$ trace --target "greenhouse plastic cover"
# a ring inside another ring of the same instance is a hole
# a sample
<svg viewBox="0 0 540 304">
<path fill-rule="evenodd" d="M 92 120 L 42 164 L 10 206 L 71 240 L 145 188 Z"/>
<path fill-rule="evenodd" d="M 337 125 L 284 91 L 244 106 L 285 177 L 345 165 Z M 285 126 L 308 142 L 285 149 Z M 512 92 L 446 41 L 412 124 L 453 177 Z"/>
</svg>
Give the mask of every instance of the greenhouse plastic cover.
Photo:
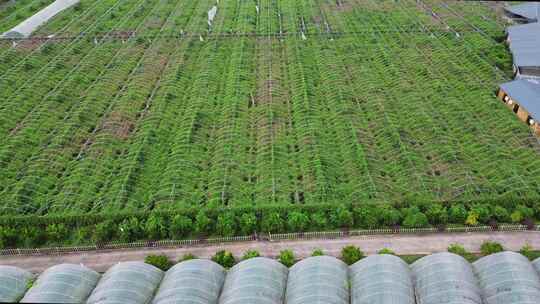
<svg viewBox="0 0 540 304">
<path fill-rule="evenodd" d="M 349 304 L 348 275 L 348 266 L 343 262 L 336 258 L 328 256 L 319 256 L 307 258 L 295 264 L 289 271 L 286 292 L 285 302 L 288 304 L 307 304 L 318 303 Z"/>
<path fill-rule="evenodd" d="M 149 303 L 163 276 L 163 271 L 151 265 L 141 262 L 126 262 L 117 264 L 109 269 L 102 277 L 87 301 L 88 304 L 111 304 L 115 303 L 120 304 L 128 303 L 133 304 L 144 304 Z"/>
<path fill-rule="evenodd" d="M 37 280 L 21 301 L 21 303 L 83 303 L 87 298 L 96 285 L 100 275 L 96 272 L 81 265 L 67 264 L 61 264 L 49 268 L 39 276 Z"/>
<path fill-rule="evenodd" d="M 288 269 L 280 263 L 271 259 L 258 257 L 246 260 L 236 265 L 230 269 L 226 277 L 221 296 L 220 295 L 219 304 L 282 304 L 287 280 Z"/>
<path fill-rule="evenodd" d="M 78 0 L 56 0 L 48 6 L 38 12 L 18 25 L 13 28 L 2 35 L 3 38 L 21 38 L 30 36 L 36 29 L 62 11 L 74 5 L 80 1 Z"/>
<path fill-rule="evenodd" d="M 350 267 L 351 291 L 351 304 L 415 304 L 414 295 L 413 284 L 409 267 L 401 258 L 391 255 L 382 254 L 370 256 L 357 262 Z"/>
<path fill-rule="evenodd" d="M 164 277 L 157 293 L 152 303 L 157 304 L 175 303 L 176 304 L 216 304 L 218 300 L 221 289 L 225 279 L 225 271 L 222 266 L 209 260 L 194 259 L 179 263 L 167 271 Z"/>
<path fill-rule="evenodd" d="M 10 266 L 0 266 L 0 302 L 16 302 L 21 299 L 24 295 L 26 291 L 28 284 L 33 277 L 31 273 L 19 268 Z"/>
<path fill-rule="evenodd" d="M 473 264 L 474 269 L 479 279 L 479 283 L 483 291 L 483 295 L 485 304 L 538 304 L 540 297 L 540 279 L 539 275 L 527 258 L 520 254 L 513 252 L 501 252 L 480 259 Z"/>
<path fill-rule="evenodd" d="M 538 12 L 540 8 L 539 7 L 539 2 L 531 2 L 527 3 L 516 5 L 511 6 L 505 9 L 515 15 L 521 16 L 527 19 L 532 20 L 538 20 L 537 17 Z"/>
<path fill-rule="evenodd" d="M 412 265 L 413 274 L 418 304 L 436 304 L 440 303 L 473 304 L 482 304 L 481 292 L 474 274 L 471 264 L 462 257 L 454 254 L 445 252 L 431 255 L 420 259 Z"/>
</svg>

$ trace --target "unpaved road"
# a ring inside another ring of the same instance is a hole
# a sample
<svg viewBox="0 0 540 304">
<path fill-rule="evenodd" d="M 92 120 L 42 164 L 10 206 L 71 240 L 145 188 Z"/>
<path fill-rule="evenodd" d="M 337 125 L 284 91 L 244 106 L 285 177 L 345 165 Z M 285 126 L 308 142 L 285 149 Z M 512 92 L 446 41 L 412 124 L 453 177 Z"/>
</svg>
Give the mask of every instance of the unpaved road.
<svg viewBox="0 0 540 304">
<path fill-rule="evenodd" d="M 518 251 L 524 244 L 528 243 L 535 248 L 540 248 L 540 232 L 532 231 L 516 232 L 454 233 L 415 235 L 381 235 L 353 237 L 327 240 L 323 239 L 298 240 L 294 241 L 258 241 L 216 244 L 204 246 L 158 249 L 143 249 L 104 251 L 89 252 L 51 256 L 20 256 L 0 257 L 0 265 L 14 265 L 35 272 L 40 272 L 53 265 L 63 263 L 81 263 L 97 271 L 103 272 L 116 262 L 143 260 L 148 254 L 165 254 L 176 261 L 188 252 L 202 258 L 210 258 L 216 251 L 224 249 L 230 251 L 239 258 L 247 249 L 257 249 L 263 256 L 276 257 L 282 249 L 292 249 L 299 258 L 309 256 L 315 248 L 322 248 L 327 255 L 339 256 L 341 248 L 347 245 L 359 246 L 365 253 L 372 254 L 383 248 L 389 248 L 399 254 L 426 254 L 445 251 L 450 244 L 455 243 L 462 244 L 467 250 L 478 252 L 483 241 L 490 240 L 500 242 L 506 249 Z"/>
</svg>

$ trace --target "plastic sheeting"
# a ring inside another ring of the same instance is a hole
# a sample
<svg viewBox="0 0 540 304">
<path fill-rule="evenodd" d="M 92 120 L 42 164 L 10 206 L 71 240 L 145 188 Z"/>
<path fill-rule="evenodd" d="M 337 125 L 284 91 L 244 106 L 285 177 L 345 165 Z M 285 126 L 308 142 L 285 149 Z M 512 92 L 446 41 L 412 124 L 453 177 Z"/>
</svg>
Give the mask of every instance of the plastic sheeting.
<svg viewBox="0 0 540 304">
<path fill-rule="evenodd" d="M 33 277 L 31 273 L 19 268 L 10 266 L 0 266 L 0 302 L 16 302 L 21 299 L 26 291 L 28 285 L 32 278 Z"/>
<path fill-rule="evenodd" d="M 431 255 L 420 259 L 412 265 L 413 274 L 418 302 L 418 304 L 437 304 L 441 303 L 472 304 L 482 304 L 482 300 L 480 292 L 471 264 L 461 256 L 454 254 L 445 252 Z"/>
<path fill-rule="evenodd" d="M 231 268 L 227 275 L 221 296 L 219 300 L 219 304 L 282 304 L 286 285 L 288 269 L 277 261 L 271 259 L 258 257 L 246 260 Z"/>
<path fill-rule="evenodd" d="M 501 252 L 480 259 L 473 264 L 474 270 L 478 278 L 485 304 L 535 304 L 539 303 L 540 295 L 540 278 L 533 266 L 526 257 L 518 253 L 512 252 Z"/>
<path fill-rule="evenodd" d="M 225 271 L 222 266 L 209 260 L 195 259 L 179 263 L 167 271 L 152 304 L 167 304 L 171 303 L 180 304 L 216 304 L 218 300 L 221 289 L 225 279 Z"/>
<path fill-rule="evenodd" d="M 21 303 L 83 303 L 87 298 L 96 285 L 99 278 L 99 274 L 92 270 L 81 265 L 67 264 L 61 264 L 49 268 L 39 276 L 37 280 L 21 301 Z"/>
<path fill-rule="evenodd" d="M 303 260 L 294 265 L 289 271 L 285 300 L 287 304 L 307 304 L 318 303 L 349 304 L 348 273 L 348 266 L 342 261 L 330 256 L 320 256 L 316 257 L 311 257 Z"/>
<path fill-rule="evenodd" d="M 414 295 L 413 284 L 409 267 L 403 260 L 396 256 L 383 254 L 370 256 L 359 261 L 350 267 L 351 291 L 351 304 L 414 304 Z"/>
<path fill-rule="evenodd" d="M 57 0 L 21 23 L 5 33 L 0 37 L 7 38 L 22 38 L 30 36 L 33 32 L 43 24 L 47 22 L 60 12 L 74 5 L 80 1 L 78 0 Z"/>
<path fill-rule="evenodd" d="M 111 304 L 115 303 L 122 304 L 128 303 L 133 304 L 144 304 L 149 303 L 163 276 L 163 271 L 151 265 L 141 262 L 127 262 L 117 264 L 109 269 L 102 277 L 97 286 L 90 296 L 87 302 L 89 304 Z"/>
</svg>

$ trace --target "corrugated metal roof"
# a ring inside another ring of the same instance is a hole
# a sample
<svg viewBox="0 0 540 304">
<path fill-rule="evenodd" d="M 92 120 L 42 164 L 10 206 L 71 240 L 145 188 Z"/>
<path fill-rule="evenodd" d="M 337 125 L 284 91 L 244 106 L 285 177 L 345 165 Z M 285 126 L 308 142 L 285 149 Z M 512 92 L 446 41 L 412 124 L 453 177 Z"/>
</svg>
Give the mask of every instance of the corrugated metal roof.
<svg viewBox="0 0 540 304">
<path fill-rule="evenodd" d="M 508 94 L 512 99 L 517 101 L 520 105 L 526 109 L 535 120 L 540 121 L 540 81 L 531 79 L 520 79 L 505 83 L 500 86 L 502 90 Z"/>
<path fill-rule="evenodd" d="M 529 24 L 510 26 L 507 30 L 510 47 L 513 57 L 514 65 L 520 67 L 540 67 L 540 23 L 536 22 Z"/>
<path fill-rule="evenodd" d="M 537 15 L 540 3 L 538 2 L 529 2 L 531 3 L 526 3 L 518 5 L 514 5 L 506 8 L 507 11 L 515 15 L 521 16 L 532 21 L 538 20 Z"/>
</svg>

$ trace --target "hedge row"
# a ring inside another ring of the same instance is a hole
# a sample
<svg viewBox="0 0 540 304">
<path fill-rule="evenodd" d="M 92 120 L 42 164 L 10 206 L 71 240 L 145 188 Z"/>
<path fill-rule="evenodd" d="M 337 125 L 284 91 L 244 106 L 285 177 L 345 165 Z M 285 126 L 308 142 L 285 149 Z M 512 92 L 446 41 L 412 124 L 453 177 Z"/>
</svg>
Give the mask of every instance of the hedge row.
<svg viewBox="0 0 540 304">
<path fill-rule="evenodd" d="M 420 202 L 394 204 L 380 203 L 348 204 L 278 205 L 254 206 L 206 209 L 202 208 L 191 208 L 173 211 L 123 212 L 116 213 L 55 216 L 36 216 L 0 217 L 0 248 L 27 247 L 35 247 L 57 245 L 82 245 L 115 241 L 128 242 L 139 240 L 150 240 L 196 238 L 215 236 L 249 235 L 256 232 L 269 233 L 278 233 L 357 228 L 366 229 L 373 229 L 389 227 L 419 228 L 432 226 L 443 227 L 450 225 L 466 225 L 470 226 L 503 223 L 518 223 L 533 224 L 540 216 L 540 199 L 514 199 L 467 202 Z"/>
</svg>

